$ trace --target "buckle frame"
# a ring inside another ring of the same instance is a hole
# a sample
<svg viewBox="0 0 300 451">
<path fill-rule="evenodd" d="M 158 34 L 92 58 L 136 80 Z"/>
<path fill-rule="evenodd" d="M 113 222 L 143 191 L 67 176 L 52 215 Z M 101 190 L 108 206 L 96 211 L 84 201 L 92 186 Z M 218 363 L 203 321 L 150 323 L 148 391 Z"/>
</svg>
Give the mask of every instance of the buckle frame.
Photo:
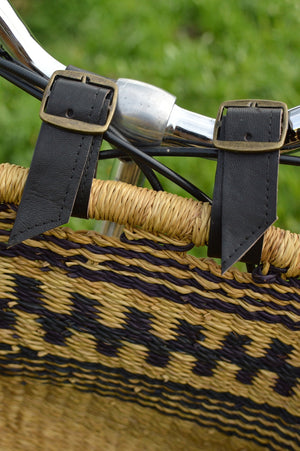
<svg viewBox="0 0 300 451">
<path fill-rule="evenodd" d="M 288 110 L 287 106 L 284 102 L 256 99 L 249 99 L 245 100 L 224 101 L 220 106 L 216 120 L 213 137 L 213 145 L 218 148 L 235 152 L 263 152 L 277 150 L 283 147 L 288 129 Z M 218 138 L 220 129 L 222 124 L 222 118 L 224 115 L 224 111 L 231 107 L 248 107 L 275 108 L 282 109 L 281 134 L 279 141 L 263 142 L 251 141 L 223 141 Z"/>
<path fill-rule="evenodd" d="M 117 102 L 118 86 L 113 80 L 94 74 L 82 71 L 64 70 L 58 70 L 53 73 L 46 88 L 42 99 L 40 111 L 40 118 L 45 122 L 61 128 L 92 135 L 102 134 L 108 129 L 114 114 L 116 108 Z M 112 90 L 113 94 L 106 123 L 102 125 L 84 122 L 82 121 L 66 117 L 57 116 L 46 112 L 45 110 L 48 98 L 54 83 L 57 78 L 63 78 L 75 80 L 81 83 L 85 83 L 108 88 Z"/>
</svg>

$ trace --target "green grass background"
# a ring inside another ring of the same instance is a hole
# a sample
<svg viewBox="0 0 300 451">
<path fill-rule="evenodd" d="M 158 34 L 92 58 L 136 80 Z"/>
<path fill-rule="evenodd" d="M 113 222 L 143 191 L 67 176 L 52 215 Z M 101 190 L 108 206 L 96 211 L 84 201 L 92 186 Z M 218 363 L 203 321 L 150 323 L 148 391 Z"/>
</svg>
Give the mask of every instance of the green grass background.
<svg viewBox="0 0 300 451">
<path fill-rule="evenodd" d="M 171 0 L 150 1 L 134 0 L 11 0 L 36 37 L 53 56 L 64 64 L 72 64 L 111 78 L 126 77 L 141 80 L 159 86 L 177 96 L 177 105 L 206 115 L 215 116 L 221 101 L 240 98 L 264 98 L 284 101 L 291 107 L 300 104 L 299 51 L 300 43 L 300 2 L 296 0 Z M 39 102 L 1 79 L 0 84 L 0 160 L 29 166 L 40 125 L 38 114 Z M 278 225 L 300 233 L 300 211 L 299 206 L 300 168 L 284 167 L 280 166 L 279 186 Z M 196 159 L 180 158 L 166 161 L 176 170 L 212 195 L 215 163 Z M 181 194 L 182 192 L 167 182 L 166 189 Z M 107 176 L 109 168 L 106 164 L 103 168 L 103 177 Z"/>
</svg>

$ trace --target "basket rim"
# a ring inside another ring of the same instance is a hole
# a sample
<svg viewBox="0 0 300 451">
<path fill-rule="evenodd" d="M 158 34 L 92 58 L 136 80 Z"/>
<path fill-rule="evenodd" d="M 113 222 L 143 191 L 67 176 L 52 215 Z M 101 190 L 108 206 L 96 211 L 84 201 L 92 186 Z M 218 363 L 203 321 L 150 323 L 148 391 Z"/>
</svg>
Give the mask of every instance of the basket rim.
<svg viewBox="0 0 300 451">
<path fill-rule="evenodd" d="M 147 188 L 134 186 L 123 182 L 117 181 L 93 179 L 88 210 L 89 219 L 104 220 L 113 222 L 131 229 L 136 228 L 154 235 L 167 237 L 185 244 L 192 244 L 198 247 L 207 245 L 209 236 L 211 208 L 210 204 L 162 191 L 158 192 Z M 285 277 L 300 277 L 300 235 L 277 227 L 272 226 L 265 232 L 261 261 L 266 273 L 271 266 L 285 270 Z M 29 169 L 9 163 L 1 163 L 0 168 L 0 202 L 18 205 L 21 200 Z"/>
</svg>

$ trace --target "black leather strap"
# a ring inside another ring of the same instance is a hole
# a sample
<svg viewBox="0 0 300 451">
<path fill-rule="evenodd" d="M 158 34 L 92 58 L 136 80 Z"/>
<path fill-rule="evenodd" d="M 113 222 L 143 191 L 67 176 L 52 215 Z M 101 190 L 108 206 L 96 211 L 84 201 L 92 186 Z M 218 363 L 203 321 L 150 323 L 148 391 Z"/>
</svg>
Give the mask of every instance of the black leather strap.
<svg viewBox="0 0 300 451">
<path fill-rule="evenodd" d="M 8 244 L 12 245 L 68 222 L 72 211 L 77 215 L 83 217 L 87 216 L 88 201 L 92 179 L 95 173 L 98 157 L 98 152 L 102 139 L 102 134 L 93 135 L 74 131 L 44 122 L 41 127 L 29 173 L 15 223 Z M 45 110 L 49 114 L 93 124 L 104 124 L 107 118 L 108 110 L 112 94 L 111 89 L 65 78 L 57 78 L 52 87 Z"/>
<path fill-rule="evenodd" d="M 84 218 L 88 218 L 88 206 L 92 181 L 96 174 L 98 162 L 98 153 L 102 143 L 103 134 L 95 135 L 89 151 L 88 156 L 81 179 L 72 212 L 72 216 Z M 99 113 L 99 118 L 95 122 L 101 125 L 105 124 L 107 119 L 107 115 L 111 102 L 113 93 L 110 89 L 101 88 L 97 93 L 97 103 L 95 114 Z M 84 70 L 70 65 L 66 69 L 81 72 Z"/>
<path fill-rule="evenodd" d="M 279 155 L 279 149 L 266 152 L 251 153 L 235 152 L 220 149 L 219 152 L 212 209 L 208 254 L 213 257 L 221 257 L 223 273 L 239 259 L 251 264 L 257 264 L 260 260 L 264 231 L 276 221 L 277 197 L 277 186 Z M 253 107 L 243 108 L 234 107 L 228 108 L 227 115 L 223 117 L 220 132 L 220 141 L 251 141 L 255 150 L 255 142 L 275 142 L 279 141 L 281 130 L 282 110 L 275 108 L 261 108 Z"/>
</svg>

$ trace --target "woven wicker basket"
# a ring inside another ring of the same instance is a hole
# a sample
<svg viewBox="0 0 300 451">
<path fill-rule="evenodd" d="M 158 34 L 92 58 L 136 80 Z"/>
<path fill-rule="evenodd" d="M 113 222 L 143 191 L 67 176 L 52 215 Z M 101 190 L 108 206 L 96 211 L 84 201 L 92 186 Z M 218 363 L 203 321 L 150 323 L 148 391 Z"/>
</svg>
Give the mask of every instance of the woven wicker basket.
<svg viewBox="0 0 300 451">
<path fill-rule="evenodd" d="M 185 253 L 190 245 L 203 246 L 208 240 L 210 205 L 116 182 L 94 181 L 89 209 L 90 217 L 113 221 L 126 226 L 121 240 L 105 237 L 93 232 L 78 232 L 62 227 L 11 248 L 6 245 L 27 175 L 26 169 L 5 164 L 0 166 L 0 398 L 0 450 L 129 450 L 296 450 L 300 449 L 300 242 L 299 235 L 273 228 L 266 233 L 261 266 L 253 275 L 233 269 L 222 277 L 219 266 L 211 259 L 198 259 Z"/>
</svg>

